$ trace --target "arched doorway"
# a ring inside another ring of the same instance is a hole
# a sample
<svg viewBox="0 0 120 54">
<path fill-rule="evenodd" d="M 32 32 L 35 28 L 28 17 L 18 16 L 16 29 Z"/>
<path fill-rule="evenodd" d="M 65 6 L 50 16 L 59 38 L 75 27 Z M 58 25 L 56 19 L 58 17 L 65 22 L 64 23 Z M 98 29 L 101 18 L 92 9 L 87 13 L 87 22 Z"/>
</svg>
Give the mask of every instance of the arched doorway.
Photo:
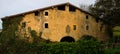
<svg viewBox="0 0 120 54">
<path fill-rule="evenodd" d="M 73 38 L 69 36 L 65 36 L 67 37 L 63 37 L 60 41 L 61 42 L 75 42 L 74 38 Z"/>
</svg>

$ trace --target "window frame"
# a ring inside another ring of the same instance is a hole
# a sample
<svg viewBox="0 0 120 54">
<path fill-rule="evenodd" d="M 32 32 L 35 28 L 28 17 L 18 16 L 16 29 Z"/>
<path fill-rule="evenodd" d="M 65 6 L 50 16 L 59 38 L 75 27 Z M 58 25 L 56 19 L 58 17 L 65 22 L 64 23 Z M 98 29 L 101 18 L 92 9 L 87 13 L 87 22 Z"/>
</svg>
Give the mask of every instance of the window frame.
<svg viewBox="0 0 120 54">
<path fill-rule="evenodd" d="M 44 24 L 44 28 L 47 29 L 49 28 L 49 26 L 48 22 L 45 22 Z"/>
<path fill-rule="evenodd" d="M 45 11 L 45 14 L 43 15 L 48 16 L 49 15 L 48 11 Z"/>
<path fill-rule="evenodd" d="M 76 30 L 77 28 L 77 26 L 75 25 L 73 25 L 73 30 Z"/>
<path fill-rule="evenodd" d="M 65 5 L 61 5 L 63 6 L 58 6 L 57 9 L 60 10 L 65 11 L 66 7 L 65 9 Z"/>
<path fill-rule="evenodd" d="M 39 16 L 40 12 L 39 11 L 35 11 L 34 14 L 35 16 Z"/>
<path fill-rule="evenodd" d="M 86 15 L 86 19 L 89 19 L 89 15 Z"/>
<path fill-rule="evenodd" d="M 69 11 L 72 12 L 76 12 L 76 8 L 74 6 L 70 6 L 69 4 Z"/>
<path fill-rule="evenodd" d="M 89 25 L 86 25 L 86 30 L 89 30 Z"/>
</svg>

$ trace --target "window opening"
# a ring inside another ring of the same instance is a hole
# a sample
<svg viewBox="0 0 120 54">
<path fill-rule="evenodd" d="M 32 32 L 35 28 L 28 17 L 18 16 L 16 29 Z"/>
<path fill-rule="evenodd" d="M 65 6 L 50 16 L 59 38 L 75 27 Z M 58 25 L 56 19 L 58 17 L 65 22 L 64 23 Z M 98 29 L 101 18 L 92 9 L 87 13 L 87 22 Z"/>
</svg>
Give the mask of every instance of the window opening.
<svg viewBox="0 0 120 54">
<path fill-rule="evenodd" d="M 99 21 L 98 17 L 97 19 L 96 17 L 96 23 L 100 22 Z"/>
<path fill-rule="evenodd" d="M 39 12 L 37 10 L 35 13 L 35 16 L 38 16 L 39 14 Z"/>
<path fill-rule="evenodd" d="M 88 24 L 86 27 L 86 30 L 90 29 L 89 28 Z"/>
<path fill-rule="evenodd" d="M 73 30 L 76 30 L 76 25 L 73 25 Z"/>
<path fill-rule="evenodd" d="M 86 15 L 86 19 L 90 18 L 88 17 L 90 16 Z"/>
<path fill-rule="evenodd" d="M 72 6 L 69 6 L 69 11 L 75 12 L 76 8 Z"/>
<path fill-rule="evenodd" d="M 48 16 L 48 12 L 45 12 L 45 16 Z"/>
<path fill-rule="evenodd" d="M 45 28 L 48 28 L 48 23 L 45 23 Z"/>
<path fill-rule="evenodd" d="M 65 5 L 61 5 L 63 6 L 58 6 L 58 10 L 65 10 Z"/>
<path fill-rule="evenodd" d="M 101 32 L 103 28 L 103 24 L 101 24 L 100 29 Z"/>
</svg>

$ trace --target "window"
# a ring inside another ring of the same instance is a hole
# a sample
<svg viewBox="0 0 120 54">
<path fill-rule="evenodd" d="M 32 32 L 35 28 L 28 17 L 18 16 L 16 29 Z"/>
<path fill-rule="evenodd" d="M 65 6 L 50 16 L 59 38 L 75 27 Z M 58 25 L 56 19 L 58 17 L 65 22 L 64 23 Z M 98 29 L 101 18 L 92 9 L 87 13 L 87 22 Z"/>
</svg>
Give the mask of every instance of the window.
<svg viewBox="0 0 120 54">
<path fill-rule="evenodd" d="M 45 28 L 48 28 L 48 23 L 45 23 Z"/>
<path fill-rule="evenodd" d="M 88 17 L 90 16 L 86 15 L 86 19 L 90 18 Z"/>
<path fill-rule="evenodd" d="M 45 12 L 45 16 L 48 16 L 48 12 Z"/>
<path fill-rule="evenodd" d="M 26 27 L 26 22 L 22 22 L 22 27 Z"/>
<path fill-rule="evenodd" d="M 97 19 L 96 17 L 96 23 L 100 22 L 99 21 L 98 17 Z"/>
<path fill-rule="evenodd" d="M 76 8 L 72 6 L 69 6 L 69 11 L 75 12 Z"/>
<path fill-rule="evenodd" d="M 37 10 L 35 13 L 35 16 L 38 16 L 39 14 L 39 12 Z"/>
<path fill-rule="evenodd" d="M 65 10 L 65 5 L 61 5 L 63 6 L 58 6 L 58 10 Z"/>
<path fill-rule="evenodd" d="M 103 24 L 101 24 L 100 29 L 101 32 L 103 28 Z"/>
<path fill-rule="evenodd" d="M 73 25 L 73 30 L 76 30 L 76 25 Z"/>
<path fill-rule="evenodd" d="M 86 30 L 90 29 L 89 28 L 88 24 L 86 27 Z"/>
</svg>

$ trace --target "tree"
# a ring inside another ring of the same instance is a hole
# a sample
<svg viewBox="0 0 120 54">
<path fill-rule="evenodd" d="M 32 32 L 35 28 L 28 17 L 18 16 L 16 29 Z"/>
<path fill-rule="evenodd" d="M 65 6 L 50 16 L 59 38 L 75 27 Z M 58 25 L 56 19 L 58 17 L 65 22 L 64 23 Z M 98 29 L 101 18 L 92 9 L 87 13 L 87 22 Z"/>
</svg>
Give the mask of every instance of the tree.
<svg viewBox="0 0 120 54">
<path fill-rule="evenodd" d="M 120 43 L 120 26 L 117 26 L 113 28 L 113 33 L 114 39 L 113 37 L 114 42 L 116 42 Z"/>
<path fill-rule="evenodd" d="M 95 17 L 103 19 L 103 20 L 113 27 L 119 25 L 120 25 L 120 20 L 119 22 L 120 18 L 120 7 L 119 3 L 120 5 L 120 0 L 96 0 L 96 3 L 94 5 L 90 5 L 89 10 L 90 8 L 90 11 Z"/>
</svg>

